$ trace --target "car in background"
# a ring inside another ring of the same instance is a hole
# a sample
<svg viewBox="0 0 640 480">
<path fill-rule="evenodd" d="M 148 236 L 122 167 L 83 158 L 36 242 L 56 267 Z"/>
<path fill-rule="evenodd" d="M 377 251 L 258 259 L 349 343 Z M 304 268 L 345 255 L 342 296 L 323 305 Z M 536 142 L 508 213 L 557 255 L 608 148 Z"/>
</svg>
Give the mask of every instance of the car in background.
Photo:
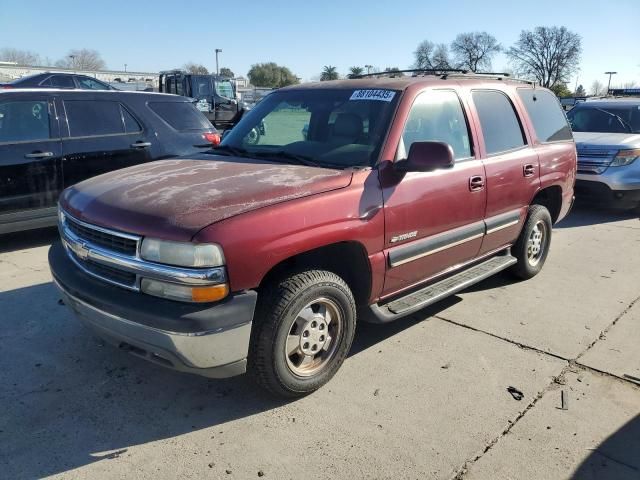
<svg viewBox="0 0 640 480">
<path fill-rule="evenodd" d="M 102 173 L 154 160 L 206 151 L 220 142 L 220 136 L 207 119 L 184 97 L 155 93 L 110 91 L 28 90 L 0 90 L 0 234 L 16 231 L 55 225 L 58 196 L 63 189 L 78 182 Z"/>
<path fill-rule="evenodd" d="M 604 99 L 580 103 L 567 113 L 575 138 L 578 156 L 578 168 L 576 184 L 576 196 L 578 200 L 584 200 L 606 206 L 627 209 L 640 209 L 640 98 L 628 99 Z"/>
<path fill-rule="evenodd" d="M 0 83 L 0 89 L 25 88 L 48 88 L 71 89 L 94 90 L 114 90 L 115 88 L 106 83 L 86 75 L 65 73 L 46 72 L 18 78 L 7 83 Z"/>
<path fill-rule="evenodd" d="M 234 83 L 228 78 L 217 75 L 191 74 L 183 70 L 160 71 L 158 91 L 180 95 L 192 98 L 198 108 L 211 122 L 216 128 L 223 130 L 232 127 L 240 110 L 240 105 L 236 98 L 236 91 Z"/>
</svg>

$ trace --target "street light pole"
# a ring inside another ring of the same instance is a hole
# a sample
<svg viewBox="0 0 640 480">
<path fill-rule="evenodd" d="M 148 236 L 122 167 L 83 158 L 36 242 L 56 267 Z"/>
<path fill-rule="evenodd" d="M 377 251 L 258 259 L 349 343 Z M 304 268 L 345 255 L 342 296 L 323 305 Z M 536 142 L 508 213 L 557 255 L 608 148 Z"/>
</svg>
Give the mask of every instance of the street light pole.
<svg viewBox="0 0 640 480">
<path fill-rule="evenodd" d="M 222 49 L 215 48 L 216 64 L 216 75 L 219 75 L 218 55 L 218 54 L 222 52 Z"/>
<path fill-rule="evenodd" d="M 124 67 L 124 72 L 127 72 L 127 65 L 125 62 Z"/>
<path fill-rule="evenodd" d="M 71 60 L 71 67 L 75 72 L 75 60 L 76 56 L 74 55 L 70 55 L 68 56 Z"/>
<path fill-rule="evenodd" d="M 608 72 L 604 72 L 604 73 L 609 75 L 609 79 L 608 83 L 607 94 L 608 96 L 609 93 L 611 82 L 612 75 L 617 74 L 617 72 L 611 71 L 606 71 Z"/>
</svg>

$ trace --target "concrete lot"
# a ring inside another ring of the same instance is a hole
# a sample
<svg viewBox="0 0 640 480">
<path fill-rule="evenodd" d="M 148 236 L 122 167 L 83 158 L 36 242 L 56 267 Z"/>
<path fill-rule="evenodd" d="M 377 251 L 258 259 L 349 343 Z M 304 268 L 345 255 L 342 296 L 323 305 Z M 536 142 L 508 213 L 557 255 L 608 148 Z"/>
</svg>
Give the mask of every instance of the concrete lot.
<svg viewBox="0 0 640 480">
<path fill-rule="evenodd" d="M 0 237 L 0 477 L 9 478 L 236 478 L 312 479 L 316 478 L 623 479 L 640 479 L 640 386 L 624 376 L 640 377 L 640 219 L 617 212 L 577 210 L 555 229 L 552 250 L 542 274 L 528 282 L 517 283 L 503 274 L 406 320 L 385 326 L 359 325 L 352 354 L 330 384 L 309 397 L 293 402 L 278 401 L 259 391 L 247 377 L 216 381 L 167 371 L 96 342 L 59 302 L 45 261 L 48 244 L 56 238 L 54 229 Z M 519 402 L 506 389 L 512 385 L 525 395 Z M 560 408 L 563 390 L 568 398 L 567 409 Z"/>
</svg>

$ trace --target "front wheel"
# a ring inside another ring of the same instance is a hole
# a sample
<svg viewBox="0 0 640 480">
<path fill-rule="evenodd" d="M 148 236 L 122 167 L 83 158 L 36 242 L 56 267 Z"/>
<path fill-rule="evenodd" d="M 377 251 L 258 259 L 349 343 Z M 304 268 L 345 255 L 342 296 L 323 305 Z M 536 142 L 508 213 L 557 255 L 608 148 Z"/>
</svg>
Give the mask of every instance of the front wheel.
<svg viewBox="0 0 640 480">
<path fill-rule="evenodd" d="M 517 262 L 512 268 L 512 272 L 518 277 L 522 279 L 528 279 L 538 274 L 541 270 L 546 260 L 549 250 L 552 231 L 552 221 L 551 216 L 546 207 L 539 205 L 531 205 L 525 224 L 517 240 L 512 249 L 512 255 L 516 257 Z"/>
<path fill-rule="evenodd" d="M 277 395 L 291 397 L 302 396 L 318 389 L 330 380 L 342 364 L 350 348 L 355 333 L 356 307 L 352 293 L 342 278 L 329 271 L 311 270 L 302 272 L 272 283 L 262 292 L 257 321 L 254 325 L 249 356 L 249 365 L 259 384 Z"/>
</svg>

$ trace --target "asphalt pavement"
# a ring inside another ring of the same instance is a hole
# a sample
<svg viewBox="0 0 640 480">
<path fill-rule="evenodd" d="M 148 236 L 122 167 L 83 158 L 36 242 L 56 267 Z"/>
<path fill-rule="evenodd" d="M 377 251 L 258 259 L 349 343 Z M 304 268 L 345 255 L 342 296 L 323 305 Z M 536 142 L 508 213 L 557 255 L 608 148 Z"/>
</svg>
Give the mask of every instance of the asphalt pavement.
<svg viewBox="0 0 640 480">
<path fill-rule="evenodd" d="M 520 283 L 503 273 L 409 318 L 387 325 L 359 325 L 351 354 L 334 379 L 320 391 L 297 401 L 278 400 L 259 390 L 247 376 L 223 380 L 211 380 L 165 370 L 98 342 L 71 314 L 52 285 L 46 259 L 47 247 L 57 237 L 54 229 L 0 236 L 0 478 L 96 478 L 329 479 L 640 479 L 640 218 L 615 211 L 577 209 L 554 229 L 550 255 L 540 276 Z"/>
</svg>

